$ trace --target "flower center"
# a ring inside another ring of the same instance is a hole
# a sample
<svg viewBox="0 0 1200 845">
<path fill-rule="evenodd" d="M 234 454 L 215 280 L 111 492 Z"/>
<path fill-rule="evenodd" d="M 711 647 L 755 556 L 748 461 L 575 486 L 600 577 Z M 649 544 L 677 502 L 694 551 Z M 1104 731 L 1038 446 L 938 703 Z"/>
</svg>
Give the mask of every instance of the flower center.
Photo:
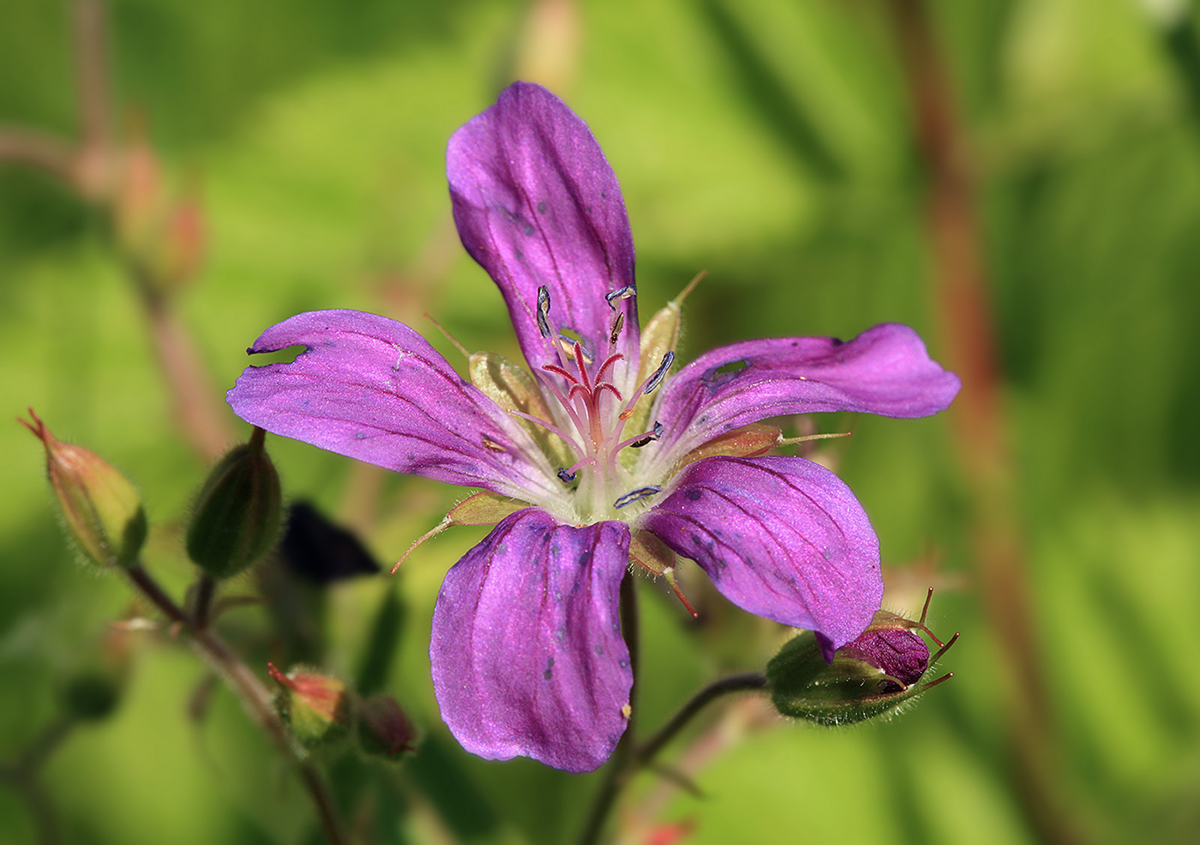
<svg viewBox="0 0 1200 845">
<path fill-rule="evenodd" d="M 585 519 L 615 518 L 620 509 L 661 491 L 658 485 L 637 487 L 618 457 L 624 448 L 639 448 L 662 437 L 663 426 L 656 421 L 651 429 L 626 438 L 624 425 L 633 415 L 638 402 L 655 390 L 662 382 L 675 356 L 669 352 L 655 371 L 627 397 L 614 381 L 618 366 L 626 357 L 615 349 L 623 327 L 624 313 L 618 313 L 608 335 L 603 357 L 599 360 L 585 348 L 583 342 L 560 333 L 551 321 L 548 289 L 539 288 L 537 317 L 540 334 L 555 346 L 559 364 L 545 364 L 537 377 L 557 419 L 552 422 L 521 414 L 558 435 L 569 446 L 577 460 L 569 467 L 558 469 L 558 478 L 566 485 L 574 485 L 575 510 Z M 609 303 L 634 293 L 631 286 L 608 294 Z"/>
</svg>

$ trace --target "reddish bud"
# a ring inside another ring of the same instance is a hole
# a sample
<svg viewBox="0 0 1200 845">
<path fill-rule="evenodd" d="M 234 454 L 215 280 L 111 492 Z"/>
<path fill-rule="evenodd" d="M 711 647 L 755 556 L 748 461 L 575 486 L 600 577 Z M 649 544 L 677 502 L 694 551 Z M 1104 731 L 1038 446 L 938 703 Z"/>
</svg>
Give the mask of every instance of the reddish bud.
<svg viewBox="0 0 1200 845">
<path fill-rule="evenodd" d="M 280 694 L 277 700 L 279 711 L 296 739 L 303 747 L 311 749 L 337 742 L 348 734 L 353 718 L 352 694 L 344 683 L 334 678 L 304 669 L 293 669 L 285 675 L 271 664 L 267 666 L 271 676 L 280 686 Z"/>
<path fill-rule="evenodd" d="M 31 421 L 18 420 L 43 442 L 47 459 L 47 475 L 61 508 L 67 528 L 83 554 L 91 561 L 102 566 L 128 567 L 135 564 L 147 534 L 147 522 L 140 499 L 132 484 L 111 465 L 87 449 L 62 442 L 56 439 L 30 408 Z"/>
<path fill-rule="evenodd" d="M 823 647 L 814 633 L 805 632 L 789 641 L 768 664 L 767 671 L 773 705 L 784 715 L 828 725 L 851 724 L 878 716 L 894 714 L 917 695 L 949 678 L 948 674 L 931 681 L 925 679 L 928 670 L 957 639 L 957 634 L 943 645 L 924 624 L 928 603 L 928 598 L 920 620 L 914 621 L 884 610 L 877 611 L 873 621 L 861 635 L 835 652 L 831 661 L 826 661 Z M 940 647 L 932 656 L 922 633 Z"/>
<path fill-rule="evenodd" d="M 361 702 L 359 713 L 358 732 L 358 746 L 364 753 L 390 760 L 399 760 L 404 754 L 415 750 L 416 728 L 396 700 L 389 695 L 378 693 L 368 697 Z"/>
</svg>

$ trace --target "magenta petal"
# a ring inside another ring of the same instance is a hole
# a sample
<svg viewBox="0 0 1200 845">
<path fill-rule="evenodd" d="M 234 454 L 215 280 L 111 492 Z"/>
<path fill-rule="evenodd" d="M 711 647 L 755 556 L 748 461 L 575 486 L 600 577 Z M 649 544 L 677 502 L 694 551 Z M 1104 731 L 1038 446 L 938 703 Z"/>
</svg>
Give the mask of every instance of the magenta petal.
<svg viewBox="0 0 1200 845">
<path fill-rule="evenodd" d="M 773 416 L 810 412 L 853 411 L 896 417 L 921 417 L 946 409 L 961 387 L 958 378 L 930 359 L 916 331 L 900 324 L 880 324 L 845 343 L 833 338 L 784 338 L 747 341 L 715 349 L 692 361 L 667 383 L 655 413 L 667 430 L 652 459 L 655 464 L 672 464 L 690 449 L 735 428 Z"/>
<path fill-rule="evenodd" d="M 626 573 L 630 535 L 624 523 L 605 522 L 578 528 L 562 524 L 541 509 L 530 508 L 506 517 L 480 544 L 467 553 L 447 574 L 434 610 L 430 655 L 435 692 L 444 721 L 464 749 L 491 760 L 527 756 L 571 773 L 594 770 L 608 758 L 626 727 L 626 713 L 633 677 L 619 619 L 619 586 Z"/>
<path fill-rule="evenodd" d="M 447 168 L 455 220 L 465 248 L 496 282 L 504 297 L 526 359 L 534 369 L 559 362 L 554 346 L 540 335 L 536 311 L 539 286 L 549 288 L 551 322 L 559 329 L 577 332 L 590 355 L 604 355 L 616 313 L 604 296 L 634 283 L 634 249 L 627 215 L 617 179 L 586 124 L 555 96 L 540 86 L 519 81 L 502 92 L 496 104 L 459 129 L 448 143 Z M 624 326 L 616 348 L 627 357 L 621 372 L 636 372 L 639 336 L 635 296 L 613 302 L 624 315 Z"/>
<path fill-rule="evenodd" d="M 309 348 L 292 362 L 246 368 L 226 398 L 240 418 L 276 434 L 294 438 L 334 452 L 391 469 L 460 485 L 477 486 L 528 500 L 557 494 L 548 466 L 522 429 L 487 396 L 463 380 L 421 336 L 400 322 L 362 312 L 339 310 L 300 314 L 268 329 L 249 351 L 253 353 L 278 351 L 297 344 Z"/>
<path fill-rule="evenodd" d="M 644 517 L 643 527 L 655 533 L 678 553 L 699 563 L 722 594 L 744 610 L 791 626 L 813 630 L 827 638 L 834 649 L 855 639 L 872 621 L 883 594 L 877 537 L 863 509 L 847 486 L 831 472 L 811 461 L 790 457 L 737 458 L 715 457 L 696 462 L 683 471 L 674 491 Z"/>
</svg>

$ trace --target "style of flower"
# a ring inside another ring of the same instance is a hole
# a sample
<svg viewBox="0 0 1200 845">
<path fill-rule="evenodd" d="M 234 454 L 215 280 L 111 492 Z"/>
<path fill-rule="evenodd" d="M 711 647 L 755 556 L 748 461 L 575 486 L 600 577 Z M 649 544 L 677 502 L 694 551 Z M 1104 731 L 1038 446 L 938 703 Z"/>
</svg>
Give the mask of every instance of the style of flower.
<svg viewBox="0 0 1200 845">
<path fill-rule="evenodd" d="M 493 354 L 474 355 L 465 380 L 413 328 L 377 315 L 341 310 L 300 314 L 265 331 L 249 353 L 307 347 L 294 361 L 247 368 L 227 397 L 238 416 L 271 432 L 398 471 L 486 491 L 453 510 L 449 522 L 499 524 L 448 572 L 434 608 L 430 651 L 434 690 L 446 724 L 465 749 L 492 760 L 525 755 L 566 771 L 591 771 L 608 758 L 627 725 L 633 676 L 619 612 L 619 588 L 632 563 L 672 579 L 675 554 L 696 561 L 726 598 L 751 613 L 817 633 L 827 657 L 869 626 L 883 596 L 877 537 L 855 496 L 831 471 L 803 458 L 766 455 L 780 440 L 780 430 L 755 423 L 781 415 L 838 410 L 917 418 L 945 409 L 959 390 L 959 379 L 930 360 L 918 335 L 905 325 L 880 324 L 846 343 L 832 338 L 781 338 L 741 342 L 706 353 L 671 376 L 680 310 L 674 302 L 639 330 L 632 237 L 618 182 L 586 124 L 545 88 L 518 81 L 450 139 L 447 165 L 454 216 L 463 245 L 499 286 L 531 373 Z"/>
</svg>

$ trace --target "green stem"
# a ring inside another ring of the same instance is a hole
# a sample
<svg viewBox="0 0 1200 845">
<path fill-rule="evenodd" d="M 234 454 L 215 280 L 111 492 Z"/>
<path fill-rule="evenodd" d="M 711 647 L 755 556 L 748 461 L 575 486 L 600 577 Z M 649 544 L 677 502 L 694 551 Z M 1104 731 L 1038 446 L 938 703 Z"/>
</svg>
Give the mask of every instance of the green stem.
<svg viewBox="0 0 1200 845">
<path fill-rule="evenodd" d="M 274 697 L 258 677 L 228 647 L 214 632 L 197 627 L 184 611 L 139 564 L 126 570 L 132 582 L 187 638 L 194 651 L 215 671 L 221 676 L 242 701 L 250 715 L 264 730 L 280 752 L 293 763 L 315 807 L 328 840 L 333 845 L 343 845 L 347 841 L 342 833 L 331 798 L 317 768 L 299 755 L 274 707 Z"/>
<path fill-rule="evenodd" d="M 211 612 L 218 585 L 218 580 L 206 572 L 201 572 L 195 586 L 194 601 L 192 620 L 192 625 L 196 631 L 207 631 L 211 620 Z"/>
<path fill-rule="evenodd" d="M 606 821 L 620 793 L 638 770 L 652 763 L 656 755 L 697 715 L 708 705 L 720 698 L 731 693 L 761 691 L 767 687 L 767 678 L 760 673 L 747 673 L 719 679 L 711 683 L 694 696 L 661 728 L 645 742 L 629 750 L 622 760 L 615 757 L 607 770 L 605 779 L 597 794 L 579 840 L 579 845 L 594 845 L 598 842 Z"/>
</svg>

